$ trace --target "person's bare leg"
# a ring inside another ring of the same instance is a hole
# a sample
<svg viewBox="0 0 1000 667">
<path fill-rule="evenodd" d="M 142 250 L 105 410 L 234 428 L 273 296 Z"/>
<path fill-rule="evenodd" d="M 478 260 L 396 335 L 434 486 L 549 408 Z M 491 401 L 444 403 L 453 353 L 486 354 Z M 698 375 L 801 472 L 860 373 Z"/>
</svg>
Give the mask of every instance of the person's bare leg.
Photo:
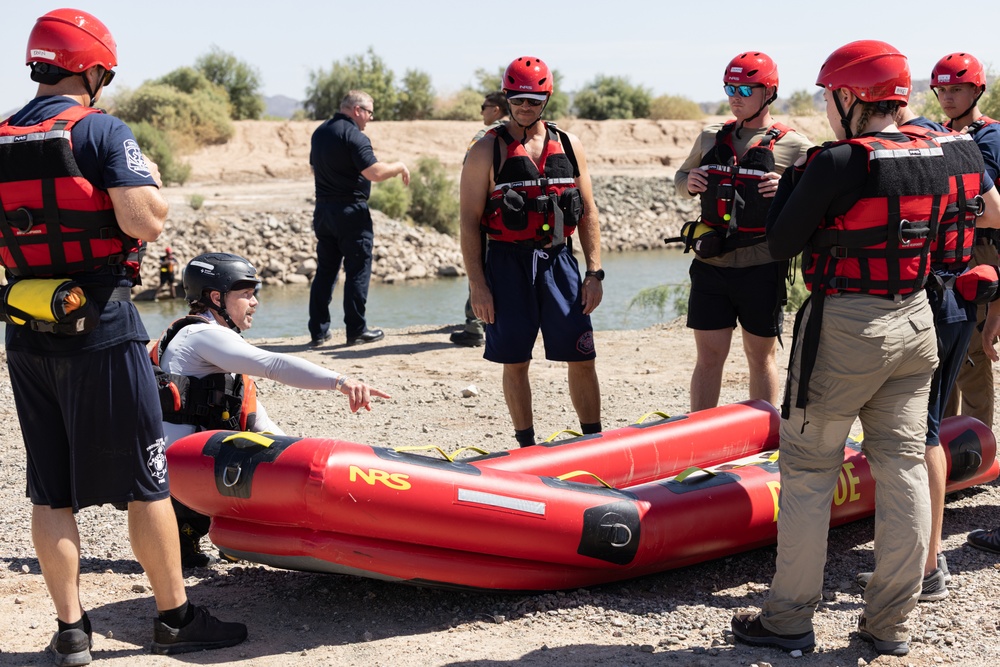
<svg viewBox="0 0 1000 667">
<path fill-rule="evenodd" d="M 601 421 L 601 398 L 595 360 L 568 363 L 568 384 L 571 400 L 581 424 L 593 424 Z"/>
<path fill-rule="evenodd" d="M 924 569 L 925 577 L 937 568 L 937 556 L 942 550 L 943 515 L 945 500 L 945 490 L 947 479 L 947 460 L 942 445 L 925 447 L 925 459 L 927 464 L 931 506 L 931 527 L 928 556 Z"/>
<path fill-rule="evenodd" d="M 34 505 L 32 509 L 32 539 L 45 583 L 56 610 L 57 618 L 66 623 L 74 623 L 80 620 L 83 612 L 80 600 L 80 538 L 74 515 L 70 508 L 53 509 L 47 506 Z"/>
<path fill-rule="evenodd" d="M 503 370 L 502 383 L 504 395 L 512 421 L 514 429 L 519 431 L 533 427 L 532 401 L 531 390 L 529 380 L 530 361 L 516 364 L 503 364 Z"/>
<path fill-rule="evenodd" d="M 780 400 L 780 379 L 777 361 L 778 337 L 761 337 L 750 333 L 743 330 L 743 343 L 749 370 L 749 398 L 766 400 L 776 407 Z"/>
<path fill-rule="evenodd" d="M 182 573 L 178 531 L 175 515 L 169 498 L 150 502 L 135 501 L 128 504 L 128 522 L 130 539 L 133 552 L 146 573 L 159 611 L 174 609 L 182 605 L 187 599 Z"/>
<path fill-rule="evenodd" d="M 690 387 L 690 404 L 692 412 L 717 406 L 720 394 L 724 366 L 730 349 L 732 338 L 732 328 L 714 330 L 693 330 L 697 356 L 695 368 L 692 375 Z"/>
</svg>

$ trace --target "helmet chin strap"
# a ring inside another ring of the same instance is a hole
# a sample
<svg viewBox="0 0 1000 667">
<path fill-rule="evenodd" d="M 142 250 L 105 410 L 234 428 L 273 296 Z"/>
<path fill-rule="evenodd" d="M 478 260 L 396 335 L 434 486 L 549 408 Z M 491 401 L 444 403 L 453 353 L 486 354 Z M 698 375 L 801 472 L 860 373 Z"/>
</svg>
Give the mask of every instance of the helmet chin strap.
<svg viewBox="0 0 1000 667">
<path fill-rule="evenodd" d="M 854 136 L 850 124 L 851 123 L 850 119 L 856 106 L 860 103 L 861 99 L 857 97 L 845 114 L 841 103 L 835 91 L 832 92 L 832 93 L 835 104 L 841 119 L 841 124 L 846 133 L 846 138 L 849 139 Z"/>
<path fill-rule="evenodd" d="M 224 305 L 217 305 L 209 298 L 206 305 L 212 310 L 222 317 L 228 327 L 237 333 L 241 333 L 242 331 L 230 317 L 227 310 Z M 224 304 L 225 293 L 220 292 L 220 304 Z"/>
<path fill-rule="evenodd" d="M 751 116 L 741 121 L 737 127 L 735 132 L 737 139 L 741 139 L 741 131 L 745 123 L 753 120 L 759 116 L 771 103 L 773 103 L 777 96 L 777 89 L 775 86 L 775 91 L 769 98 L 765 100 L 757 111 Z"/>
<path fill-rule="evenodd" d="M 515 115 L 511 112 L 511 119 L 520 127 L 525 130 L 524 135 L 520 143 L 523 145 L 527 142 L 528 138 L 527 131 L 531 129 L 536 124 L 541 120 L 544 111 L 548 103 L 549 99 L 547 96 L 546 100 L 542 106 L 538 116 L 533 122 L 527 125 L 524 125 L 517 121 Z"/>
<path fill-rule="evenodd" d="M 96 103 L 96 99 L 97 95 L 101 89 L 102 83 L 104 79 L 103 74 L 96 89 L 92 90 L 87 75 L 87 71 L 79 73 L 82 78 L 84 86 L 90 98 L 89 107 L 94 107 Z"/>
</svg>

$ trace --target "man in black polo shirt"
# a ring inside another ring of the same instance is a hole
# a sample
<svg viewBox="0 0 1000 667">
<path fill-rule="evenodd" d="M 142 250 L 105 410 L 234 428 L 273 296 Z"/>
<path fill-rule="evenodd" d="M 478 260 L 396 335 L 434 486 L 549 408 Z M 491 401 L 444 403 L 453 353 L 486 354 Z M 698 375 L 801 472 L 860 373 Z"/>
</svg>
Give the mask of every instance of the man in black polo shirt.
<svg viewBox="0 0 1000 667">
<path fill-rule="evenodd" d="M 400 175 L 405 186 L 409 184 L 410 174 L 403 162 L 386 163 L 378 161 L 363 130 L 374 117 L 373 98 L 363 91 L 351 90 L 342 100 L 339 112 L 318 127 L 312 135 L 310 161 L 315 176 L 316 198 L 313 225 L 317 240 L 317 270 L 311 286 L 308 325 L 312 346 L 319 346 L 331 337 L 329 306 L 338 272 L 343 262 L 345 273 L 344 299 L 343 304 L 347 344 L 354 345 L 377 341 L 384 337 L 382 330 L 366 328 L 365 312 L 371 269 L 373 238 L 372 220 L 367 204 L 372 182 L 381 182 Z"/>
</svg>

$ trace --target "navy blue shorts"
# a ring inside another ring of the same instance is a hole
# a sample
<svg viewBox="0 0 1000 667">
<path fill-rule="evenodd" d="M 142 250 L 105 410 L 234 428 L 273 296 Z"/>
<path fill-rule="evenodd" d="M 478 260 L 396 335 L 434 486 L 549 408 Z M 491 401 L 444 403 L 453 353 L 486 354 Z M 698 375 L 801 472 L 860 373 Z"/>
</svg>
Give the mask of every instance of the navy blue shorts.
<svg viewBox="0 0 1000 667">
<path fill-rule="evenodd" d="M 485 359 L 499 363 L 522 363 L 531 360 L 533 347 L 540 329 L 543 337 L 546 360 L 573 362 L 593 360 L 596 356 L 590 315 L 584 315 L 581 300 L 581 280 L 577 261 L 566 245 L 536 250 L 508 243 L 492 242 L 488 245 L 485 269 L 487 283 L 492 293 L 495 311 L 495 323 L 486 325 Z"/>
<path fill-rule="evenodd" d="M 687 327 L 698 330 L 709 330 L 734 329 L 738 322 L 747 333 L 762 337 L 778 337 L 781 333 L 783 321 L 782 302 L 784 294 L 785 262 L 775 262 L 744 268 L 718 267 L 699 260 L 693 260 L 689 271 L 691 286 L 688 305 Z"/>
<path fill-rule="evenodd" d="M 51 357 L 8 350 L 8 369 L 27 455 L 27 494 L 33 504 L 77 510 L 92 505 L 160 500 L 169 496 L 161 411 L 149 358 L 141 342 L 129 341 L 112 347 L 75 356 Z"/>
</svg>

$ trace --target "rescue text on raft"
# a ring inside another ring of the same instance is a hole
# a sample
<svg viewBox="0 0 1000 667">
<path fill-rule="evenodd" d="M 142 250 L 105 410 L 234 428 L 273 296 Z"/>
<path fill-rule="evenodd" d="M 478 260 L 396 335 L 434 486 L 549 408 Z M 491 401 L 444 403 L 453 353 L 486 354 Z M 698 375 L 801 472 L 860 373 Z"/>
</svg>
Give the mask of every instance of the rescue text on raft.
<svg viewBox="0 0 1000 667">
<path fill-rule="evenodd" d="M 670 418 L 663 416 L 612 431 L 463 459 L 364 445 L 340 440 L 215 431 L 193 434 L 175 442 L 167 451 L 173 494 L 184 504 L 212 517 L 210 539 L 228 554 L 250 561 L 293 570 L 341 573 L 426 585 L 529 591 L 568 589 L 638 577 L 775 543 L 780 487 L 777 458 L 779 416 L 767 402 L 750 401 Z M 948 492 L 991 481 L 999 475 L 993 431 L 969 416 L 944 419 L 940 434 L 948 460 Z M 859 441 L 849 440 L 831 512 L 831 526 L 857 520 L 874 514 L 874 482 Z"/>
</svg>

